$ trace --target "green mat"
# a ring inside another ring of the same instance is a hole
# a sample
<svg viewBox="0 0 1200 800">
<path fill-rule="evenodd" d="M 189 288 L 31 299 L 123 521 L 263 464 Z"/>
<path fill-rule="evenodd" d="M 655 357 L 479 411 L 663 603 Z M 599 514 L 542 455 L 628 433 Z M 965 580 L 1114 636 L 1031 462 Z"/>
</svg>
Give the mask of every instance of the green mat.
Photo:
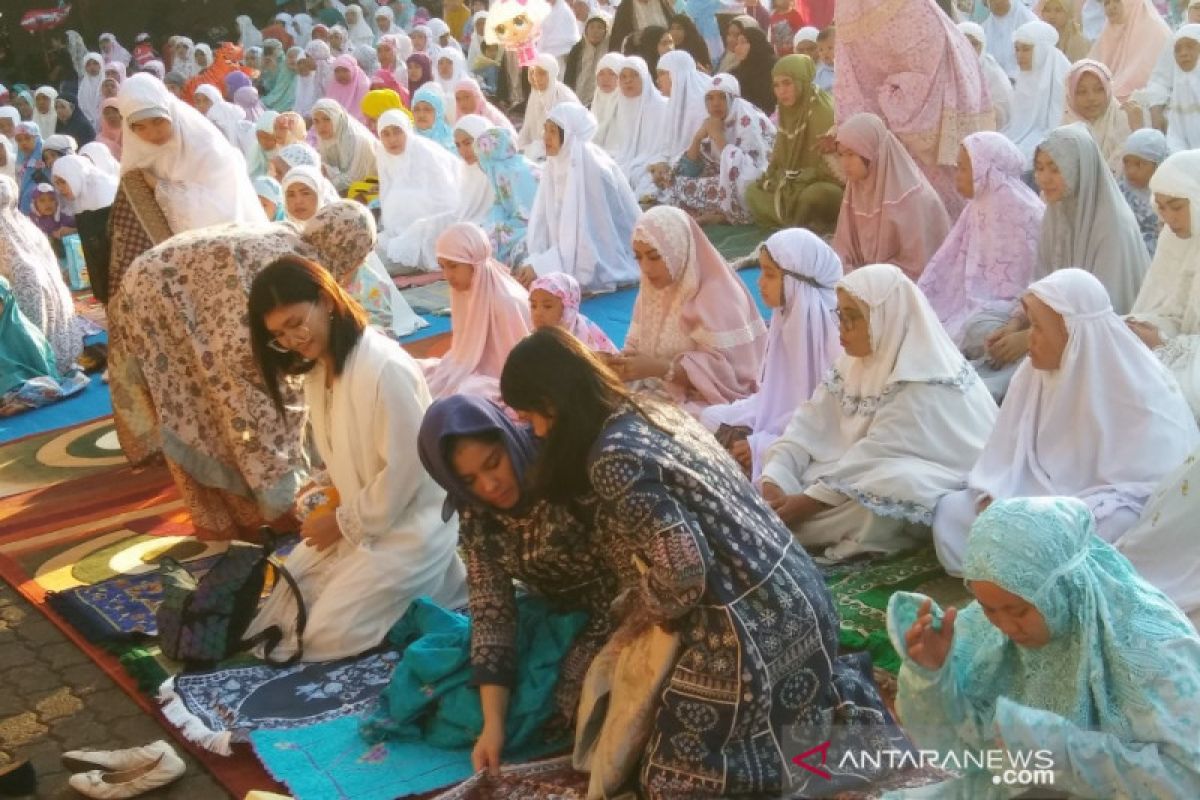
<svg viewBox="0 0 1200 800">
<path fill-rule="evenodd" d="M 929 595 L 942 605 L 964 606 L 972 599 L 961 580 L 949 577 L 942 568 L 932 546 L 880 558 L 821 567 L 836 604 L 841 621 L 840 647 L 846 651 L 869 651 L 875 666 L 895 675 L 900 668 L 900 659 L 890 642 L 886 628 L 886 610 L 889 599 L 896 591 L 916 591 Z"/>
<path fill-rule="evenodd" d="M 710 225 L 702 227 L 705 233 L 716 248 L 729 262 L 749 255 L 757 250 L 759 246 L 774 232 L 751 225 Z"/>
</svg>

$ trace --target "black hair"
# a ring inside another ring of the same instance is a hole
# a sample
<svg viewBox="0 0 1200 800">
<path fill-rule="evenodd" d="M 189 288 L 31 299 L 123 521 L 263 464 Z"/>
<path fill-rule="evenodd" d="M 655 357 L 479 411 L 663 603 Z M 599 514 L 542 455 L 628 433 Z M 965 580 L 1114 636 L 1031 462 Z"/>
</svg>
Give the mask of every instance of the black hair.
<svg viewBox="0 0 1200 800">
<path fill-rule="evenodd" d="M 275 408 L 283 414 L 283 399 L 279 384 L 281 376 L 302 374 L 311 370 L 314 362 L 307 362 L 294 352 L 280 353 L 269 346 L 272 336 L 265 326 L 265 315 L 282 306 L 300 303 L 317 303 L 323 298 L 331 305 L 328 346 L 333 357 L 334 375 L 340 375 L 350 353 L 358 342 L 367 325 L 367 315 L 360 305 L 340 287 L 329 271 L 317 263 L 298 256 L 288 255 L 278 259 L 257 274 L 251 285 L 248 306 L 251 345 L 254 358 Z"/>
<path fill-rule="evenodd" d="M 685 40 L 683 44 L 677 44 L 676 49 L 684 50 L 690 54 L 700 70 L 706 72 L 711 72 L 712 68 L 711 56 L 707 44 L 695 23 L 689 15 L 680 13 L 671 17 L 668 28 L 675 26 L 681 27 L 685 32 Z"/>
<path fill-rule="evenodd" d="M 562 329 L 554 326 L 536 331 L 516 345 L 509 355 L 501 375 L 500 386 L 504 402 L 514 410 L 539 413 L 553 418 L 552 426 L 527 477 L 527 485 L 537 495 L 561 504 L 591 491 L 586 466 L 588 454 L 610 416 L 626 405 L 639 410 L 621 380 L 580 341 Z"/>
<path fill-rule="evenodd" d="M 817 37 L 817 42 L 822 42 L 836 35 L 836 27 L 832 24 L 820 30 Z"/>
</svg>

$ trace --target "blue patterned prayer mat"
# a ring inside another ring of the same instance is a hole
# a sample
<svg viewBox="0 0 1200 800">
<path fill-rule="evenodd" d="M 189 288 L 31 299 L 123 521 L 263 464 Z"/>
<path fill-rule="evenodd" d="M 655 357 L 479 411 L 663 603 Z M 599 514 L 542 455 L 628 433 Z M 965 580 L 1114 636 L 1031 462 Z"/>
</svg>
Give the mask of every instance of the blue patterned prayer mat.
<svg viewBox="0 0 1200 800">
<path fill-rule="evenodd" d="M 283 668 L 258 663 L 222 667 L 202 672 L 180 673 L 163 685 L 159 698 L 164 704 L 163 713 L 189 739 L 215 752 L 226 752 L 232 742 L 246 741 L 250 731 L 273 729 L 292 729 L 346 717 L 356 717 L 374 708 L 381 690 L 388 684 L 399 655 L 395 650 L 387 649 L 332 662 L 302 663 Z"/>
</svg>

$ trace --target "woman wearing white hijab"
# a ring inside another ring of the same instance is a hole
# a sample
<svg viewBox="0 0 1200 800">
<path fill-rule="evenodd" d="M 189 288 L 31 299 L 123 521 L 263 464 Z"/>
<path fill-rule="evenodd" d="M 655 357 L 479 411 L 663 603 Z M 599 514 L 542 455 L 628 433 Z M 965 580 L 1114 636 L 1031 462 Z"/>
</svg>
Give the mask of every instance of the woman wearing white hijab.
<svg viewBox="0 0 1200 800">
<path fill-rule="evenodd" d="M 922 293 L 896 265 L 878 264 L 857 268 L 836 284 L 843 352 L 809 401 L 798 408 L 784 432 L 766 454 L 761 477 L 762 494 L 805 547 L 825 547 L 825 557 L 838 561 L 863 552 L 894 552 L 913 545 L 915 537 L 926 537 L 939 499 L 958 488 L 983 447 L 996 416 L 996 406 L 982 381 L 950 340 Z"/>
<path fill-rule="evenodd" d="M 1007 73 L 995 58 L 986 49 L 987 38 L 983 28 L 975 22 L 960 22 L 958 26 L 979 55 L 981 67 L 991 96 L 996 114 L 997 130 L 1003 130 L 1011 117 L 1013 96 L 1013 84 Z"/>
<path fill-rule="evenodd" d="M 1037 21 L 1036 14 L 1021 0 L 991 0 L 988 4 L 991 12 L 981 25 L 987 40 L 986 44 L 988 51 L 1002 67 L 1012 80 L 1016 80 L 1018 73 L 1018 66 L 1014 51 L 1016 40 L 1016 32 L 1029 23 Z"/>
<path fill-rule="evenodd" d="M 713 431 L 755 481 L 760 476 L 767 449 L 778 439 L 799 407 L 808 401 L 840 353 L 835 286 L 843 275 L 841 262 L 834 251 L 811 231 L 795 228 L 775 232 L 759 249 L 762 270 L 758 286 L 765 302 L 773 308 L 758 391 L 749 397 L 729 404 L 710 406 L 701 412 L 700 421 Z M 745 432 L 730 441 L 719 432 L 722 427 Z"/>
<path fill-rule="evenodd" d="M 1134 94 L 1134 100 L 1143 108 L 1161 112 L 1168 141 L 1173 151 L 1200 148 L 1200 65 L 1196 55 L 1200 47 L 1200 24 L 1187 24 L 1179 28 L 1146 87 Z"/>
<path fill-rule="evenodd" d="M 562 67 L 565 63 L 565 58 L 581 37 L 580 27 L 568 0 L 550 0 L 551 4 L 549 13 L 542 22 L 538 47 L 539 52 L 554 56 Z"/>
<path fill-rule="evenodd" d="M 375 34 L 364 18 L 362 8 L 358 5 L 352 4 L 347 6 L 344 16 L 351 45 L 356 46 L 362 45 L 373 46 L 375 42 Z"/>
<path fill-rule="evenodd" d="M 1012 114 L 1008 123 L 1001 132 L 1019 147 L 1026 161 L 1026 169 L 1031 168 L 1035 150 L 1049 132 L 1061 124 L 1066 107 L 1066 80 L 1071 64 L 1057 47 L 1058 33 L 1050 24 L 1038 21 L 1024 24 L 1013 36 L 1017 48 L 1023 48 L 1016 59 L 1022 65 L 1017 73 L 1012 102 Z"/>
<path fill-rule="evenodd" d="M 407 335 L 427 324 L 413 312 L 384 269 L 376 254 L 372 251 L 344 284 L 345 288 L 367 311 L 371 324 L 395 339 Z M 288 220 L 303 229 L 323 208 L 340 200 L 331 183 L 322 176 L 319 167 L 299 166 L 289 171 L 282 182 L 285 201 L 285 213 Z"/>
<path fill-rule="evenodd" d="M 77 106 L 85 116 L 95 131 L 100 131 L 100 105 L 103 99 L 101 92 L 101 86 L 104 80 L 103 68 L 104 64 L 102 56 L 98 53 L 87 53 L 84 59 L 84 70 L 80 76 L 77 97 Z"/>
<path fill-rule="evenodd" d="M 1088 505 L 1096 519 L 1098 536 L 1112 543 L 1135 523 L 1155 486 L 1200 444 L 1200 431 L 1176 382 L 1114 312 L 1105 289 L 1094 276 L 1080 269 L 1062 269 L 1032 285 L 1022 301 L 1033 324 L 1029 359 L 1017 369 L 993 432 L 968 478 L 968 488 L 946 496 L 938 506 L 933 528 L 938 558 L 950 575 L 960 574 L 971 522 L 990 502 L 1018 497 L 1074 496 Z"/>
<path fill-rule="evenodd" d="M 597 132 L 593 142 L 611 155 L 617 151 L 618 139 L 617 114 L 621 95 L 619 85 L 619 74 L 625 62 L 625 57 L 617 52 L 609 52 L 600 59 L 596 67 L 596 87 L 590 109 L 597 122 Z"/>
<path fill-rule="evenodd" d="M 111 206 L 115 197 L 118 185 L 118 179 L 96 167 L 90 160 L 80 155 L 68 155 L 57 160 L 52 169 L 52 175 L 60 196 L 66 201 L 66 210 L 71 214 L 77 216 L 84 213 L 105 209 Z M 66 184 L 67 191 L 62 191 L 61 181 Z"/>
<path fill-rule="evenodd" d="M 120 163 L 113 155 L 107 145 L 102 142 L 95 141 L 82 146 L 79 150 L 79 155 L 86 157 L 95 166 L 103 172 L 115 178 L 120 178 Z"/>
<path fill-rule="evenodd" d="M 375 144 L 379 181 L 380 225 L 381 229 L 377 249 L 390 271 L 432 271 L 439 268 L 433 251 L 437 236 L 456 219 L 450 219 L 440 227 L 423 219 L 451 216 L 459 204 L 463 169 L 460 160 L 430 139 L 417 135 L 410 118 L 404 111 L 393 109 L 381 115 L 377 124 L 380 141 Z"/>
<path fill-rule="evenodd" d="M 385 36 L 393 35 L 398 32 L 400 32 L 395 22 L 395 14 L 392 8 L 386 5 L 381 5 L 376 11 L 374 17 L 374 22 L 377 33 L 377 40 Z"/>
<path fill-rule="evenodd" d="M 58 92 L 50 86 L 41 86 L 34 93 L 34 102 L 31 119 L 38 127 L 43 139 L 47 139 L 55 133 L 58 123 L 58 119 L 53 102 L 58 98 Z M 47 111 L 40 110 L 42 105 L 46 105 Z M 43 104 L 41 100 L 47 100 Z"/>
<path fill-rule="evenodd" d="M 139 74 L 131 77 L 122 84 L 118 99 L 123 128 L 121 164 L 122 174 L 138 168 L 155 179 L 155 195 L 174 233 L 226 222 L 265 222 L 265 216 L 249 177 L 243 155 L 198 111 L 172 95 L 163 83 L 150 75 Z"/>
<path fill-rule="evenodd" d="M 308 14 L 298 14 L 293 17 L 293 26 L 295 33 L 293 39 L 293 46 L 297 46 L 303 48 L 311 41 L 311 37 L 314 24 L 312 17 Z"/>
<path fill-rule="evenodd" d="M 375 151 L 376 139 L 362 123 L 352 117 L 335 99 L 321 99 L 312 107 L 313 126 L 317 134 L 317 148 L 331 181 L 339 193 L 344 193 L 352 184 L 376 174 Z"/>
<path fill-rule="evenodd" d="M 221 132 L 230 143 L 246 154 L 248 151 L 254 128 L 247 120 L 245 112 L 236 104 L 225 101 L 217 87 L 210 84 L 202 84 L 194 91 L 195 105 Z"/>
<path fill-rule="evenodd" d="M 235 20 L 239 31 L 239 46 L 244 50 L 253 47 L 261 47 L 264 39 L 262 33 L 254 26 L 251 18 L 246 15 L 238 15 Z"/>
<path fill-rule="evenodd" d="M 304 48 L 305 55 L 297 64 L 297 71 L 295 82 L 294 111 L 306 119 L 310 118 L 314 104 L 323 97 L 332 74 L 331 51 L 327 43 L 320 40 L 313 40 Z"/>
<path fill-rule="evenodd" d="M 709 115 L 705 103 L 705 97 L 712 84 L 712 78 L 700 72 L 692 56 L 684 50 L 673 50 L 663 55 L 658 62 L 659 84 L 666 80 L 670 89 L 664 92 L 668 95 L 668 104 L 665 151 L 672 161 L 687 150 L 700 126 Z"/>
<path fill-rule="evenodd" d="M 274 123 L 279 116 L 278 112 L 268 110 L 261 114 L 254 124 L 254 138 L 247 155 L 248 170 L 251 177 L 255 178 L 269 175 L 271 159 L 279 153 L 280 148 L 274 133 Z M 264 143 L 269 146 L 264 147 Z"/>
<path fill-rule="evenodd" d="M 132 55 L 127 49 L 123 47 L 112 33 L 102 33 L 98 39 L 101 52 L 107 61 L 115 61 L 123 64 L 129 66 L 132 60 Z"/>
<path fill-rule="evenodd" d="M 537 276 L 560 271 L 572 275 L 585 292 L 603 291 L 637 281 L 640 273 L 628 244 L 641 211 L 627 181 L 615 161 L 591 141 L 596 129 L 595 119 L 580 103 L 561 103 L 550 112 L 545 125 L 548 157 L 531 216 L 526 239 L 530 264 L 522 267 L 517 275 L 528 284 Z"/>
<path fill-rule="evenodd" d="M 616 126 L 617 145 L 614 157 L 634 191 L 634 196 L 640 199 L 655 194 L 654 180 L 649 169 L 651 165 L 667 161 L 668 100 L 657 90 L 645 61 L 638 56 L 626 57 L 619 76 L 620 84 Z"/>
<path fill-rule="evenodd" d="M 192 40 L 186 37 L 177 37 L 175 47 L 175 56 L 172 64 L 171 71 L 180 74 L 185 80 L 189 80 L 200 72 L 195 60 L 195 46 Z"/>
<path fill-rule="evenodd" d="M 458 114 L 455 100 L 458 83 L 469 76 L 464 56 L 460 51 L 445 48 L 440 53 L 434 67 L 434 81 L 442 90 L 447 100 L 445 112 L 448 123 L 452 124 L 456 121 Z M 449 69 L 450 77 L 443 77 L 443 67 L 446 63 Z"/>
<path fill-rule="evenodd" d="M 535 160 L 542 160 L 546 155 L 542 137 L 543 127 L 552 109 L 564 102 L 578 103 L 576 96 L 565 84 L 558 80 L 559 72 L 559 63 L 553 56 L 544 53 L 538 55 L 529 69 L 529 76 L 531 91 L 526 107 L 523 123 L 517 139 L 517 145 L 525 155 Z"/>
<path fill-rule="evenodd" d="M 1173 373 L 1194 413 L 1200 418 L 1200 281 L 1195 280 L 1200 268 L 1200 149 L 1173 154 L 1159 166 L 1150 182 L 1160 214 L 1166 222 L 1160 235 L 1153 262 L 1130 314 L 1130 327 Z"/>
</svg>

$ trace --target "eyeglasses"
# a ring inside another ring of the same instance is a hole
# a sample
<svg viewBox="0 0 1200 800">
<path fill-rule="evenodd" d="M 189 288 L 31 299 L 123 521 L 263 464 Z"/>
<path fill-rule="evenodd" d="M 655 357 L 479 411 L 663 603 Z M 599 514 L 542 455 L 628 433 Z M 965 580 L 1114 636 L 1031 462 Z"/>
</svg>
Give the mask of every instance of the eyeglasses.
<svg viewBox="0 0 1200 800">
<path fill-rule="evenodd" d="M 268 340 L 267 345 L 276 352 L 286 354 L 293 352 L 294 348 L 287 345 L 284 341 L 290 341 L 300 348 L 311 341 L 312 335 L 308 325 L 312 313 L 316 306 L 315 303 L 310 305 L 303 322 L 299 325 L 285 329 L 282 333 Z"/>
</svg>

